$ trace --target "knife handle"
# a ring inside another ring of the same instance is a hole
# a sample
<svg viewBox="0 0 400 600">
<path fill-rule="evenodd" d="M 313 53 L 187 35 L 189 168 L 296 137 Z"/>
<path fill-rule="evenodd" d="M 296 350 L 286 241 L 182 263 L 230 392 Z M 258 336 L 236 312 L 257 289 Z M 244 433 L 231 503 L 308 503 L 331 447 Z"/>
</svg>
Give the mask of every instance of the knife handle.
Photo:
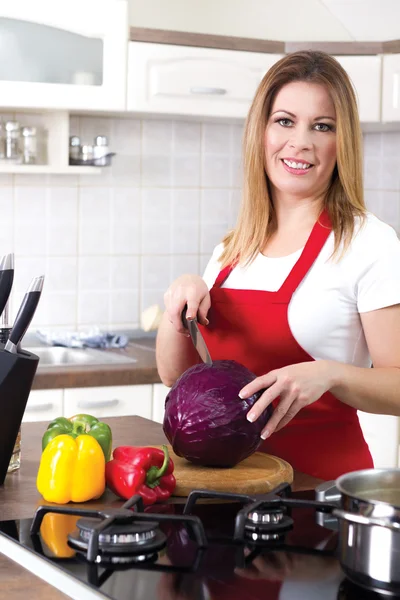
<svg viewBox="0 0 400 600">
<path fill-rule="evenodd" d="M 14 269 L 10 269 L 8 270 L 0 271 L 0 317 L 3 312 L 8 300 L 12 287 L 14 275 Z"/>
<path fill-rule="evenodd" d="M 187 304 L 186 303 L 182 311 L 181 316 L 182 321 L 183 325 L 187 330 L 188 328 L 188 323 L 186 317 L 187 308 Z"/>
<path fill-rule="evenodd" d="M 16 318 L 9 338 L 4 349 L 9 352 L 14 353 L 18 353 L 18 347 L 29 326 L 34 315 L 41 296 L 43 286 L 44 276 L 40 276 L 33 279 L 24 297 Z"/>
<path fill-rule="evenodd" d="M 41 296 L 41 292 L 30 292 L 25 295 L 23 301 L 19 310 L 8 341 L 17 346 L 26 332 L 38 305 Z"/>
<path fill-rule="evenodd" d="M 182 311 L 181 316 L 182 322 L 185 328 L 188 329 L 189 329 L 188 321 L 186 317 L 187 309 L 187 305 L 186 303 Z M 193 321 L 197 321 L 197 316 L 189 320 Z"/>
</svg>

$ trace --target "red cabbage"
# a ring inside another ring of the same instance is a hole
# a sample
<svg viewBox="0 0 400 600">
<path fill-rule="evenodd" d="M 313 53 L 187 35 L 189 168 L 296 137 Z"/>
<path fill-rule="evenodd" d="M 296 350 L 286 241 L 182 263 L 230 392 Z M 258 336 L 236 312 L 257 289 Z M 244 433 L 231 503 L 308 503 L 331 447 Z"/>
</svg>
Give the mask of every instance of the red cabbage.
<svg viewBox="0 0 400 600">
<path fill-rule="evenodd" d="M 246 419 L 246 414 L 261 395 L 264 390 L 259 391 L 247 399 L 240 399 L 237 393 L 256 376 L 245 367 L 235 361 L 227 360 L 215 360 L 211 366 L 203 363 L 191 367 L 178 378 L 166 397 L 163 427 L 166 436 L 176 454 L 195 464 L 207 466 L 231 467 L 253 454 L 262 442 L 260 435 L 272 413 L 272 407 L 268 406 L 263 413 L 253 424 Z"/>
</svg>

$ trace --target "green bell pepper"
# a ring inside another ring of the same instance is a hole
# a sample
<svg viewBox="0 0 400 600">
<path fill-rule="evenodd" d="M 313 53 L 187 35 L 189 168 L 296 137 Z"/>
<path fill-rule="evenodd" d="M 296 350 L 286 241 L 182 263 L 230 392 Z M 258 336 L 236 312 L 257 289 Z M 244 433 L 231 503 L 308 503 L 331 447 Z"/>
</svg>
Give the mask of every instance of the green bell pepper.
<svg viewBox="0 0 400 600">
<path fill-rule="evenodd" d="M 110 460 L 112 448 L 112 435 L 111 428 L 106 423 L 99 421 L 95 416 L 84 414 L 78 414 L 68 419 L 64 417 L 59 417 L 55 419 L 49 424 L 47 429 L 42 438 L 42 452 L 50 441 L 59 435 L 66 434 L 74 438 L 78 437 L 79 435 L 86 434 L 95 438 L 102 448 L 106 461 Z"/>
</svg>

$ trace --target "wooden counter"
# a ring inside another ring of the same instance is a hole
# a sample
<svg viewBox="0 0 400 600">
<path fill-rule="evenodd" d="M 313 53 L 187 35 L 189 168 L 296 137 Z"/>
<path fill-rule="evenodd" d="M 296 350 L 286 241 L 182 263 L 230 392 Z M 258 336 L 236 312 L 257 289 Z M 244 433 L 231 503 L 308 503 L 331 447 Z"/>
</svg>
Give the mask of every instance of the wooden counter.
<svg viewBox="0 0 400 600">
<path fill-rule="evenodd" d="M 22 424 L 22 462 L 21 469 L 7 476 L 4 484 L 0 489 L 0 518 L 4 520 L 9 519 L 31 517 L 37 506 L 44 503 L 36 488 L 36 478 L 41 452 L 41 438 L 48 423 L 39 422 Z M 140 417 L 130 416 L 102 419 L 112 427 L 113 435 L 113 446 L 124 445 L 160 445 L 166 441 L 160 424 Z M 300 473 L 295 473 L 293 489 L 298 490 L 313 489 L 321 481 Z M 107 490 L 100 500 L 85 503 L 84 507 L 101 507 L 105 505 L 120 505 L 121 501 L 116 498 L 114 494 Z"/>
<path fill-rule="evenodd" d="M 67 600 L 68 597 L 52 586 L 34 575 L 23 567 L 2 555 L 0 555 L 0 579 L 1 583 L 0 594 L 0 600 L 25 600 L 29 597 L 29 600 Z"/>
</svg>

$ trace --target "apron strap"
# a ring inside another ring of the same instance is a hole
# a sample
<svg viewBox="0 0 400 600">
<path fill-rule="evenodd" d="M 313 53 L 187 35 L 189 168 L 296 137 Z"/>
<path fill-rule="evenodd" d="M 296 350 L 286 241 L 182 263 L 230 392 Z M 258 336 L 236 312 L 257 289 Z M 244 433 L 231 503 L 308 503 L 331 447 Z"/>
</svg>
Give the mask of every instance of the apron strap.
<svg viewBox="0 0 400 600">
<path fill-rule="evenodd" d="M 325 209 L 315 224 L 299 258 L 278 292 L 284 297 L 291 297 L 310 269 L 317 258 L 332 230 L 330 220 Z"/>
<path fill-rule="evenodd" d="M 229 265 L 220 271 L 214 283 L 213 287 L 221 287 L 223 283 L 232 271 L 233 269 L 233 265 Z"/>
<path fill-rule="evenodd" d="M 325 209 L 315 224 L 299 258 L 281 287 L 276 293 L 283 297 L 290 298 L 297 288 L 315 261 L 331 232 L 331 225 L 329 217 Z M 214 283 L 213 287 L 220 288 L 233 269 L 233 265 L 229 265 L 220 271 Z"/>
</svg>

